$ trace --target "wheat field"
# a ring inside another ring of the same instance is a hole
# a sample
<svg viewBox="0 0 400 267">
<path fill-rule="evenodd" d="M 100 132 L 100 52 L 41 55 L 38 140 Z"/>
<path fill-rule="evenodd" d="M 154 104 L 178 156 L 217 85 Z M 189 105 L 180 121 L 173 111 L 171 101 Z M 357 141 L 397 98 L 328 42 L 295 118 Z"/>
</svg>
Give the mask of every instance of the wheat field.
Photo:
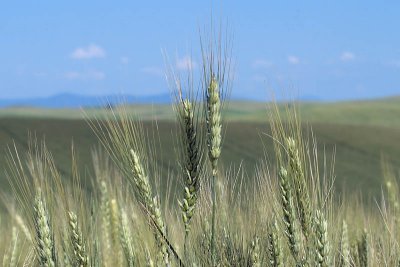
<svg viewBox="0 0 400 267">
<path fill-rule="evenodd" d="M 223 167 L 222 162 L 226 129 L 224 114 L 232 81 L 230 66 L 229 44 L 214 43 L 210 37 L 210 42 L 202 43 L 202 65 L 199 89 L 193 87 L 192 75 L 182 78 L 172 71 L 168 71 L 168 78 L 173 92 L 175 117 L 177 124 L 174 141 L 175 151 L 170 156 L 177 168 L 167 170 L 155 160 L 159 151 L 157 144 L 157 133 L 146 131 L 142 123 L 122 106 L 113 109 L 111 115 L 105 118 L 87 116 L 87 122 L 102 145 L 92 151 L 93 176 L 83 179 L 79 169 L 79 156 L 72 145 L 72 178 L 68 179 L 59 170 L 52 154 L 45 142 L 32 135 L 25 150 L 10 145 L 6 154 L 8 166 L 5 171 L 12 192 L 2 192 L 1 199 L 7 211 L 0 219 L 0 255 L 4 266 L 400 266 L 400 250 L 399 191 L 395 169 L 383 160 L 382 189 L 380 200 L 368 206 L 362 199 L 362 195 L 345 193 L 335 195 L 334 159 L 319 153 L 316 136 L 305 134 L 297 106 L 289 103 L 284 109 L 272 104 L 264 116 L 272 124 L 265 136 L 271 140 L 273 153 L 262 159 L 255 169 L 250 183 L 245 181 L 246 176 L 241 168 Z"/>
</svg>

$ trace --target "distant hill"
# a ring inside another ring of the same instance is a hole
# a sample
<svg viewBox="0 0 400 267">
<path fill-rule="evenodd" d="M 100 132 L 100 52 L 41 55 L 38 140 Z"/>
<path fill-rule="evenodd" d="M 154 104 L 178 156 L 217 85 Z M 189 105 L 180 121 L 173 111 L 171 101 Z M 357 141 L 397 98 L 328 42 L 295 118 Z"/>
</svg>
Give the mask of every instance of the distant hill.
<svg viewBox="0 0 400 267">
<path fill-rule="evenodd" d="M 0 107 L 28 107 L 51 108 L 68 108 L 91 107 L 95 107 L 111 105 L 116 105 L 122 103 L 127 103 L 131 104 L 135 103 L 142 104 L 162 104 L 170 102 L 170 94 L 164 94 L 144 96 L 122 95 L 94 96 L 90 96 L 65 93 L 48 97 L 36 98 L 3 99 L 0 99 Z"/>
<path fill-rule="evenodd" d="M 56 109 L 81 108 L 79 107 L 91 108 L 112 106 L 122 104 L 171 104 L 171 97 L 170 93 L 166 93 L 153 95 L 138 96 L 125 94 L 119 94 L 99 96 L 82 95 L 78 94 L 62 93 L 47 97 L 18 98 L 10 99 L 0 99 L 0 108 L 41 108 Z M 293 99 L 294 100 L 304 103 L 323 103 L 327 104 L 342 103 L 344 104 L 363 103 L 367 104 L 371 102 L 379 103 L 389 101 L 400 101 L 400 96 L 395 96 L 377 99 L 330 102 L 313 95 L 303 95 Z M 265 103 L 266 99 L 249 99 L 245 97 L 236 96 L 232 96 L 228 99 L 232 102 L 247 103 Z M 286 100 L 277 98 L 277 102 L 285 102 Z"/>
</svg>

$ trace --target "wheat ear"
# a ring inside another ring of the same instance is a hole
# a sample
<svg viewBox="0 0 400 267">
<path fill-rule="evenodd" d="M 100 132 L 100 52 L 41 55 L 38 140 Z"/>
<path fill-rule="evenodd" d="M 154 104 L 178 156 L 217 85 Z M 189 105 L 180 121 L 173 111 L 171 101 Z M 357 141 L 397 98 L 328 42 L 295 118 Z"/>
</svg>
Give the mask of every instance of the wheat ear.
<svg viewBox="0 0 400 267">
<path fill-rule="evenodd" d="M 71 259 L 71 257 L 73 253 L 70 252 L 70 245 L 72 244 L 69 231 L 69 225 L 65 226 L 67 227 L 63 227 L 63 231 L 61 234 L 61 239 L 62 237 L 61 244 L 62 254 L 63 266 L 68 267 L 72 266 Z"/>
<path fill-rule="evenodd" d="M 358 251 L 359 263 L 361 267 L 368 267 L 369 265 L 369 255 L 370 251 L 368 238 L 368 234 L 366 229 L 364 229 L 362 235 L 361 239 L 358 243 Z"/>
<path fill-rule="evenodd" d="M 214 75 L 212 75 L 210 83 L 207 89 L 206 99 L 207 103 L 207 114 L 206 118 L 207 130 L 207 140 L 209 159 L 211 163 L 212 167 L 213 174 L 216 174 L 217 170 L 217 165 L 218 161 L 221 151 L 221 132 L 222 128 L 221 119 L 221 107 L 220 94 L 218 82 Z"/>
<path fill-rule="evenodd" d="M 141 162 L 139 157 L 135 151 L 132 148 L 130 151 L 132 161 L 131 162 L 132 171 L 133 175 L 133 180 L 135 185 L 138 198 L 140 202 L 143 206 L 147 213 L 151 218 L 152 222 L 155 224 L 156 228 L 161 230 L 165 236 L 165 228 L 164 223 L 161 216 L 161 212 L 159 206 L 159 202 L 157 197 L 152 198 L 152 191 L 148 177 L 145 173 Z M 169 260 L 168 249 L 158 231 L 155 231 L 155 235 L 158 243 L 160 247 L 160 253 L 161 253 L 165 263 L 168 264 Z"/>
<path fill-rule="evenodd" d="M 56 256 L 52 229 L 51 231 L 50 221 L 45 203 L 42 199 L 40 189 L 35 198 L 34 205 L 34 224 L 36 233 L 38 258 L 40 266 L 47 267 L 52 267 L 56 266 Z"/>
<path fill-rule="evenodd" d="M 154 267 L 154 263 L 152 259 L 151 255 L 147 247 L 146 250 L 146 266 L 149 267 Z"/>
<path fill-rule="evenodd" d="M 69 229 L 70 237 L 72 244 L 73 252 L 74 250 L 75 262 L 76 266 L 80 266 L 82 267 L 89 266 L 89 258 L 86 252 L 86 245 L 84 241 L 83 235 L 80 229 L 78 222 L 77 217 L 75 213 L 71 211 L 68 212 Z"/>
<path fill-rule="evenodd" d="M 120 216 L 120 221 L 121 221 L 119 230 L 120 232 L 120 239 L 121 245 L 125 255 L 127 261 L 128 267 L 134 267 L 135 257 L 133 246 L 133 244 L 132 235 L 129 226 L 128 219 L 127 215 L 125 211 L 121 209 Z"/>
<path fill-rule="evenodd" d="M 273 267 L 278 267 L 283 266 L 282 251 L 281 243 L 279 233 L 278 224 L 276 220 L 275 218 L 269 230 L 268 237 L 268 253 L 270 265 Z"/>
<path fill-rule="evenodd" d="M 122 266 L 122 252 L 119 245 L 119 238 L 120 224 L 120 220 L 119 209 L 117 201 L 114 197 L 110 202 L 111 220 L 111 233 L 114 253 L 116 257 L 116 263 L 114 263 L 118 266 Z"/>
<path fill-rule="evenodd" d="M 292 190 L 289 179 L 287 170 L 282 167 L 279 172 L 279 181 L 281 200 L 283 215 L 283 219 L 286 230 L 285 233 L 288 239 L 289 247 L 292 254 L 296 262 L 300 262 L 300 255 L 299 257 L 300 249 L 300 234 L 296 220 L 295 208 L 293 201 Z"/>
<path fill-rule="evenodd" d="M 198 196 L 199 187 L 200 157 L 199 146 L 197 138 L 197 131 L 194 119 L 194 112 L 192 103 L 187 99 L 181 101 L 180 113 L 180 117 L 183 121 L 183 146 L 185 150 L 184 168 L 185 178 L 186 176 L 183 198 L 183 200 L 178 202 L 182 212 L 182 218 L 185 229 L 184 251 L 187 255 L 187 248 L 188 236 L 190 229 L 190 222 L 192 217 L 193 217 Z"/>
<path fill-rule="evenodd" d="M 295 189 L 296 203 L 298 207 L 300 221 L 303 233 L 306 238 L 310 235 L 312 227 L 310 202 L 309 194 L 300 157 L 299 149 L 296 142 L 293 138 L 287 138 L 287 147 L 289 159 L 289 163 L 290 167 L 293 177 L 293 184 Z"/>
<path fill-rule="evenodd" d="M 316 230 L 316 258 L 317 266 L 320 267 L 326 267 L 330 266 L 330 262 L 329 253 L 330 248 L 328 238 L 327 226 L 327 222 L 324 218 L 323 214 L 318 210 L 316 212 L 315 222 Z"/>
<path fill-rule="evenodd" d="M 260 255 L 261 257 L 260 248 L 260 242 L 259 237 L 255 236 L 252 242 L 251 241 L 250 252 L 250 256 L 251 266 L 258 267 L 262 266 L 261 265 L 261 260 Z"/>
</svg>

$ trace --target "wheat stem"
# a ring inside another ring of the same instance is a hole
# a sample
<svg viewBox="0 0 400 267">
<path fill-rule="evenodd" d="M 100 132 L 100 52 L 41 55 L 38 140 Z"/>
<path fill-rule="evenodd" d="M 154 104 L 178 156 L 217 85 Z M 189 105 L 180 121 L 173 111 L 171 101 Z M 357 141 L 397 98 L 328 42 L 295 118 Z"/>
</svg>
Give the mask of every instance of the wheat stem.
<svg viewBox="0 0 400 267">
<path fill-rule="evenodd" d="M 32 242 L 32 238 L 30 232 L 28 228 L 24 222 L 22 218 L 19 214 L 16 214 L 15 217 L 16 222 L 19 226 L 22 231 L 27 239 L 28 239 L 29 242 Z"/>
<path fill-rule="evenodd" d="M 350 252 L 348 236 L 348 231 L 346 222 L 343 220 L 342 226 L 342 230 L 340 242 L 340 267 L 350 267 Z"/>
<path fill-rule="evenodd" d="M 11 242 L 12 246 L 11 255 L 9 266 L 11 267 L 15 267 L 17 266 L 17 262 L 18 244 L 18 232 L 16 227 L 12 227 L 12 237 Z"/>
<path fill-rule="evenodd" d="M 103 253 L 102 253 L 104 261 L 107 265 L 109 262 L 109 253 L 111 249 L 110 238 L 110 223 L 111 219 L 110 210 L 110 206 L 109 195 L 107 185 L 105 181 L 101 181 L 100 186 L 101 197 L 100 198 L 101 223 L 102 231 L 102 243 Z"/>
</svg>

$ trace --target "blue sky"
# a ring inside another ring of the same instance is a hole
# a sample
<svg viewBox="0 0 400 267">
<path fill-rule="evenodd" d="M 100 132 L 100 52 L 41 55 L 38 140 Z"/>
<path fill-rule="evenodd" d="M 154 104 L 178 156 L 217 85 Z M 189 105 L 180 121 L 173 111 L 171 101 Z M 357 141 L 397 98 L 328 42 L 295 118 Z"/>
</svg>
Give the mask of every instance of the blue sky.
<svg viewBox="0 0 400 267">
<path fill-rule="evenodd" d="M 162 51 L 167 51 L 171 63 L 178 69 L 185 69 L 189 54 L 193 56 L 195 71 L 199 61 L 199 28 L 210 26 L 210 14 L 213 9 L 213 19 L 227 21 L 234 35 L 233 50 L 236 71 L 232 94 L 236 97 L 246 97 L 265 100 L 273 92 L 285 91 L 300 96 L 329 100 L 369 98 L 400 94 L 400 40 L 399 27 L 400 1 L 340 1 L 284 1 L 37 1 L 3 1 L 0 6 L 0 98 L 40 97 L 63 93 L 94 95 L 120 94 L 147 95 L 165 93 L 169 91 L 164 75 L 164 59 Z"/>
</svg>

